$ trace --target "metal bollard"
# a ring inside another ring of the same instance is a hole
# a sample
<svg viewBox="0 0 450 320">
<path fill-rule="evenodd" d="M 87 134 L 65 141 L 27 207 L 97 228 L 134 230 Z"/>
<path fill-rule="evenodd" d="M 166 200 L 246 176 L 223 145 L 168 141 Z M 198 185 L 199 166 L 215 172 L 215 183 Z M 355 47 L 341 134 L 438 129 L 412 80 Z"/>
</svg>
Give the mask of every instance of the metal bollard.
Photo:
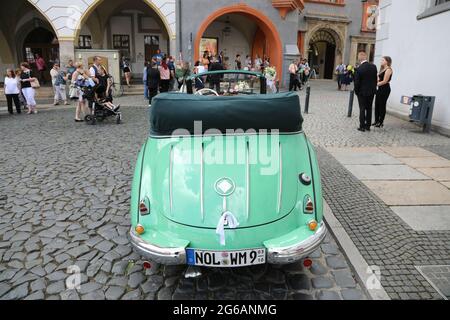
<svg viewBox="0 0 450 320">
<path fill-rule="evenodd" d="M 352 116 L 354 100 L 355 93 L 353 89 L 350 93 L 349 103 L 348 112 L 348 117 L 351 118 Z"/>
<path fill-rule="evenodd" d="M 309 112 L 309 106 L 310 98 L 311 88 L 309 84 L 308 84 L 306 89 L 306 93 L 305 108 L 305 114 L 308 114 Z"/>
</svg>

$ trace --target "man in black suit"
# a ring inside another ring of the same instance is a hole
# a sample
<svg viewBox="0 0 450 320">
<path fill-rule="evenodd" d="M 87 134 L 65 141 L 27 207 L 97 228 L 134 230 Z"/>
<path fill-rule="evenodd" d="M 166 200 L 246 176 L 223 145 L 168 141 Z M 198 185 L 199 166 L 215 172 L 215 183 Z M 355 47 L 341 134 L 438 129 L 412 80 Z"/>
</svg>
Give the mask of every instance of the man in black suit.
<svg viewBox="0 0 450 320">
<path fill-rule="evenodd" d="M 373 64 L 367 61 L 367 54 L 364 52 L 360 52 L 358 55 L 358 59 L 361 65 L 356 69 L 355 76 L 355 94 L 357 95 L 360 108 L 360 127 L 357 129 L 362 132 L 370 131 L 371 124 L 372 120 L 372 108 L 374 99 L 377 89 L 378 74 L 377 67 Z"/>
<path fill-rule="evenodd" d="M 216 92 L 220 94 L 220 87 L 221 79 L 223 78 L 223 74 L 215 74 L 210 76 L 210 89 L 216 89 Z M 224 69 L 223 65 L 219 62 L 218 57 L 213 57 L 212 62 L 209 67 L 209 71 L 220 71 L 224 70 Z"/>
</svg>

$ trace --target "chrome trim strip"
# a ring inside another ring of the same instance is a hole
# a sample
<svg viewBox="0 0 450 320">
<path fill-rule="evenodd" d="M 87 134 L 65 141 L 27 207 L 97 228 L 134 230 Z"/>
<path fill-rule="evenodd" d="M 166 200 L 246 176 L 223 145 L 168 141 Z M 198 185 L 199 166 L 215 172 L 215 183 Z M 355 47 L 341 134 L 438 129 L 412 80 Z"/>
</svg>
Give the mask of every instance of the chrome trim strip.
<svg viewBox="0 0 450 320">
<path fill-rule="evenodd" d="M 281 212 L 282 202 L 282 195 L 283 173 L 283 169 L 282 146 L 280 141 L 279 146 L 279 182 L 278 201 L 278 214 L 282 213 Z"/>
<path fill-rule="evenodd" d="M 172 145 L 170 150 L 170 154 L 169 173 L 169 194 L 170 210 L 171 216 L 173 213 L 173 170 L 174 152 L 174 146 Z"/>
<path fill-rule="evenodd" d="M 204 143 L 202 143 L 201 148 L 201 156 L 200 154 L 201 159 L 200 178 L 200 203 L 201 209 L 200 207 L 202 221 L 204 222 L 205 217 L 204 214 Z"/>
<path fill-rule="evenodd" d="M 318 248 L 324 239 L 327 233 L 327 229 L 324 222 L 322 221 L 319 228 L 314 235 L 299 243 L 290 247 L 276 248 L 269 248 L 267 254 L 267 263 L 272 264 L 288 264 L 293 263 L 307 257 Z"/>
<path fill-rule="evenodd" d="M 247 141 L 246 144 L 246 217 L 247 221 L 249 220 L 250 216 L 250 169 L 250 150 L 249 141 Z"/>
<path fill-rule="evenodd" d="M 151 138 L 158 139 L 177 138 L 181 138 L 192 137 L 190 138 L 199 137 L 203 137 L 208 136 L 206 137 L 225 136 L 247 136 L 268 135 L 290 136 L 294 135 L 303 134 L 304 134 L 304 130 L 301 131 L 285 133 L 281 132 L 275 133 L 270 132 L 262 133 L 257 132 L 255 133 L 244 133 L 222 134 L 218 134 L 214 133 L 208 134 L 203 134 L 181 135 L 158 135 L 150 134 L 149 137 Z"/>
</svg>

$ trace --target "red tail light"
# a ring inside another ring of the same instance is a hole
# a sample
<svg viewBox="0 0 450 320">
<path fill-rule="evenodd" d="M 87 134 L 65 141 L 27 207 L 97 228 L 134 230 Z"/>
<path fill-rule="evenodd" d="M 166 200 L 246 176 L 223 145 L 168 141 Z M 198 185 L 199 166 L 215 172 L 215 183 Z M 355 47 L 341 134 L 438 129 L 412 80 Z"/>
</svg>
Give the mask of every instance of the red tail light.
<svg viewBox="0 0 450 320">
<path fill-rule="evenodd" d="M 306 196 L 304 202 L 304 213 L 307 214 L 313 214 L 314 212 L 314 203 L 310 196 Z"/>
<path fill-rule="evenodd" d="M 308 258 L 304 260 L 303 263 L 304 267 L 306 268 L 310 268 L 312 266 L 313 262 L 311 259 Z"/>
<path fill-rule="evenodd" d="M 144 201 L 141 201 L 139 205 L 139 210 L 141 215 L 146 215 L 150 213 L 150 211 L 148 207 L 147 206 Z"/>
</svg>

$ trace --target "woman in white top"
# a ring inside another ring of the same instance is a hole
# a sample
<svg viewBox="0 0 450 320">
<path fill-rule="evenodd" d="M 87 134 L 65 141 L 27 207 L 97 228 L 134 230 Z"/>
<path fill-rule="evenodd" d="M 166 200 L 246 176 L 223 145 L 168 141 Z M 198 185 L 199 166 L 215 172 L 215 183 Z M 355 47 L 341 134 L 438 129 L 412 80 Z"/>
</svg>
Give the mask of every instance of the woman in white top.
<svg viewBox="0 0 450 320">
<path fill-rule="evenodd" d="M 256 57 L 254 61 L 254 66 L 255 70 L 259 71 L 261 70 L 262 60 L 259 56 L 260 55 L 256 55 Z"/>
<path fill-rule="evenodd" d="M 79 62 L 75 64 L 76 70 L 73 74 L 72 77 L 72 83 L 74 83 L 77 85 L 81 82 L 82 82 L 90 78 L 89 74 L 83 69 L 83 62 Z M 82 122 L 85 120 L 79 119 L 82 111 L 85 115 L 90 113 L 86 110 L 85 98 L 84 100 L 84 97 L 83 92 L 80 87 L 79 89 L 78 87 L 78 98 L 79 96 L 77 107 L 76 106 L 75 122 Z"/>
<path fill-rule="evenodd" d="M 20 114 L 21 112 L 19 96 L 20 91 L 18 79 L 16 77 L 15 72 L 11 69 L 7 69 L 6 78 L 5 76 L 4 84 L 4 88 L 6 99 L 7 99 L 8 111 L 12 116 L 13 112 L 13 100 L 16 107 L 17 114 Z"/>
</svg>

